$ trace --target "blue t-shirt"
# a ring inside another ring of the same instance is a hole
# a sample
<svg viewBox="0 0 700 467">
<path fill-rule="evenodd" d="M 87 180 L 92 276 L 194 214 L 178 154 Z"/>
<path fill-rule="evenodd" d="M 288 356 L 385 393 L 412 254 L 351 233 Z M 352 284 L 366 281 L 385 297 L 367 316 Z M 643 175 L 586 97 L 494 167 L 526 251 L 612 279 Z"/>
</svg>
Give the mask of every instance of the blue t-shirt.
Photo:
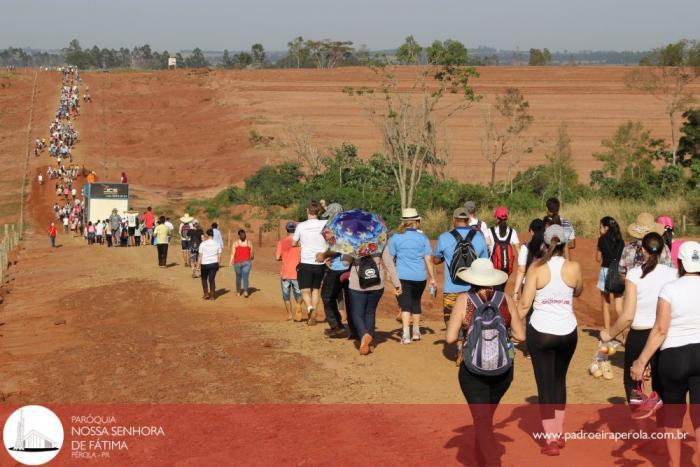
<svg viewBox="0 0 700 467">
<path fill-rule="evenodd" d="M 415 281 L 422 281 L 426 280 L 426 273 L 425 256 L 432 256 L 432 249 L 429 240 L 426 235 L 418 232 L 414 229 L 407 229 L 404 233 L 394 234 L 390 239 L 388 245 L 391 256 L 396 257 L 396 266 L 399 279 Z"/>
<path fill-rule="evenodd" d="M 459 293 L 466 292 L 470 289 L 470 285 L 456 285 L 451 280 L 449 268 L 457 242 L 453 236 L 449 231 L 440 235 L 436 244 L 434 257 L 444 259 L 444 282 L 443 293 Z M 476 253 L 478 258 L 489 258 L 488 250 L 484 236 L 479 230 L 472 240 L 472 245 Z M 457 230 L 464 239 L 471 229 L 468 227 L 458 227 Z"/>
</svg>

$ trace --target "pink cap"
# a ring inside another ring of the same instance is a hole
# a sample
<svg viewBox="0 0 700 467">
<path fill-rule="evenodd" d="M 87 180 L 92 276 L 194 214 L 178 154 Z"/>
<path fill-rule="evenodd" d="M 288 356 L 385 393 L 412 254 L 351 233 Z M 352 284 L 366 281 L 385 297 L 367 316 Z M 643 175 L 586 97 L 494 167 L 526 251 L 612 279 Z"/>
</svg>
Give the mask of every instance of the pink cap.
<svg viewBox="0 0 700 467">
<path fill-rule="evenodd" d="M 674 226 L 672 218 L 671 218 L 667 216 L 661 216 L 656 219 L 656 222 L 660 224 L 664 225 L 665 228 L 668 228 L 673 229 Z"/>
<path fill-rule="evenodd" d="M 494 214 L 496 219 L 508 219 L 508 209 L 505 207 L 497 207 Z"/>
</svg>

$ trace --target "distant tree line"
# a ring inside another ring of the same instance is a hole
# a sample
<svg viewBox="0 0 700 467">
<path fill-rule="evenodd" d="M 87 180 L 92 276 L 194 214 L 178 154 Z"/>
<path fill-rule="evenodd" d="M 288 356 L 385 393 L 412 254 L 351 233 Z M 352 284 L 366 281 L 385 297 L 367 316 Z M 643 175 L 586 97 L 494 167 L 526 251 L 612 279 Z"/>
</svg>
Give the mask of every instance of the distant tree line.
<svg viewBox="0 0 700 467">
<path fill-rule="evenodd" d="M 313 68 L 326 69 L 338 67 L 364 65 L 376 62 L 400 64 L 434 64 L 461 66 L 529 65 L 534 66 L 603 64 L 645 64 L 652 59 L 653 51 L 552 51 L 548 48 L 532 48 L 528 50 L 502 50 L 481 46 L 470 50 L 461 42 L 455 39 L 437 40 L 426 46 L 421 45 L 411 34 L 398 48 L 380 51 L 370 51 L 364 44 L 357 47 L 352 41 L 335 39 L 311 39 L 298 36 L 289 41 L 285 52 L 267 52 L 261 43 L 253 44 L 249 50 L 232 51 L 226 48 L 222 53 L 206 52 L 199 48 L 184 52 L 171 53 L 166 50 L 160 51 L 153 50 L 148 44 L 131 48 L 101 48 L 94 44 L 91 48 L 82 48 L 77 39 L 72 40 L 68 46 L 55 53 L 11 47 L 0 51 L 0 66 L 14 65 L 20 67 L 55 66 L 66 64 L 75 65 L 83 69 L 135 68 L 140 69 L 165 69 L 168 65 L 168 58 L 177 58 L 177 66 L 189 68 L 218 67 L 227 69 L 242 68 Z"/>
</svg>

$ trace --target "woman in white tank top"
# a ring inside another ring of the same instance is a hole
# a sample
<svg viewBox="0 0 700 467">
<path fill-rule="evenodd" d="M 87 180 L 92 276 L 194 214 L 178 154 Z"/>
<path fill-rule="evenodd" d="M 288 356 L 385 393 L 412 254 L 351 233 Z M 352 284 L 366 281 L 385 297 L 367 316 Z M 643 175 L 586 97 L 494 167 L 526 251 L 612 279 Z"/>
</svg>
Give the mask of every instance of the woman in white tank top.
<svg viewBox="0 0 700 467">
<path fill-rule="evenodd" d="M 525 317 L 532 305 L 533 311 L 526 332 L 526 339 L 531 356 L 537 386 L 543 430 L 552 436 L 542 449 L 543 454 L 553 456 L 559 455 L 559 450 L 564 447 L 564 438 L 556 438 L 556 434 L 563 434 L 566 398 L 566 374 L 577 344 L 577 323 L 573 309 L 573 298 L 581 293 L 583 287 L 580 264 L 564 259 L 564 254 L 567 242 L 566 234 L 561 225 L 550 225 L 545 231 L 544 240 L 548 249 L 541 259 L 528 270 L 519 309 L 521 318 Z"/>
</svg>

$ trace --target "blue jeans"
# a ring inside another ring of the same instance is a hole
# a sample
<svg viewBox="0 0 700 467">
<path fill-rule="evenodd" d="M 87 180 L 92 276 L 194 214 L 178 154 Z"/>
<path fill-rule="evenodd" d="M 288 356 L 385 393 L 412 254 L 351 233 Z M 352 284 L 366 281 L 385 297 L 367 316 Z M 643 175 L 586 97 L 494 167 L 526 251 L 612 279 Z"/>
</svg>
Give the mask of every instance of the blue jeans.
<svg viewBox="0 0 700 467">
<path fill-rule="evenodd" d="M 281 279 L 281 286 L 283 301 L 289 302 L 291 298 L 291 293 L 293 292 L 297 303 L 301 303 L 301 294 L 297 279 Z"/>
<path fill-rule="evenodd" d="M 252 266 L 251 261 L 246 261 L 234 264 L 234 268 L 236 275 L 236 291 L 239 292 L 243 291 L 248 292 L 249 288 L 249 277 Z"/>
<path fill-rule="evenodd" d="M 359 291 L 350 289 L 350 313 L 353 324 L 359 338 L 365 334 L 369 334 L 374 337 L 376 314 L 376 310 L 379 302 L 384 292 L 384 289 L 369 291 Z"/>
</svg>

